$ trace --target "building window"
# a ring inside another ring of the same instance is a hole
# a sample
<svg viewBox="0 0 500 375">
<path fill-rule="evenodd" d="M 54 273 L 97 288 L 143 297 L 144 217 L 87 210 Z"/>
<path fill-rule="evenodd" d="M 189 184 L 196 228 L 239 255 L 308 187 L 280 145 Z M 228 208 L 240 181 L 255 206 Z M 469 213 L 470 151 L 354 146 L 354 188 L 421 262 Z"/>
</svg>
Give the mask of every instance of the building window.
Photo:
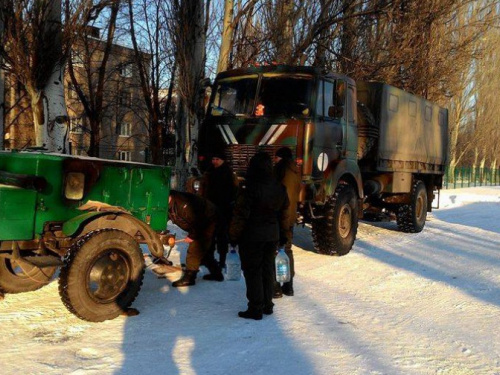
<svg viewBox="0 0 500 375">
<path fill-rule="evenodd" d="M 73 84 L 70 83 L 67 85 L 68 89 L 68 98 L 71 99 L 78 99 L 78 96 L 75 88 Z"/>
<path fill-rule="evenodd" d="M 131 93 L 127 91 L 122 91 L 120 94 L 119 99 L 119 103 L 121 106 L 125 106 L 130 107 L 132 100 L 131 100 L 132 98 Z"/>
<path fill-rule="evenodd" d="M 129 151 L 119 151 L 118 154 L 118 159 L 124 161 L 131 161 L 131 152 Z"/>
<path fill-rule="evenodd" d="M 123 77 L 129 78 L 132 77 L 133 73 L 132 68 L 132 64 L 124 64 L 120 66 L 120 75 Z"/>
<path fill-rule="evenodd" d="M 125 136 L 127 137 L 131 135 L 131 124 L 129 123 L 122 123 L 117 126 L 119 126 L 119 130 L 118 132 L 119 136 Z"/>
<path fill-rule="evenodd" d="M 80 51 L 76 51 L 72 50 L 71 53 L 71 58 L 73 66 L 78 67 L 83 67 L 84 65 L 84 61 L 82 53 Z"/>
<path fill-rule="evenodd" d="M 78 117 L 71 117 L 70 120 L 70 132 L 74 134 L 82 134 L 83 132 L 83 127 L 82 118 Z"/>
</svg>

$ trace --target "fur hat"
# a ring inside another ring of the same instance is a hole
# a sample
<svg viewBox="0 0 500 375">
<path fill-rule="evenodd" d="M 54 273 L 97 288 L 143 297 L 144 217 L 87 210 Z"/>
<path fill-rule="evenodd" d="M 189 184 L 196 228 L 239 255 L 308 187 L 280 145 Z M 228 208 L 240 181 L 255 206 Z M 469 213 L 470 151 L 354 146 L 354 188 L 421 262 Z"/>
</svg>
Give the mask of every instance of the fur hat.
<svg viewBox="0 0 500 375">
<path fill-rule="evenodd" d="M 223 150 L 214 150 L 212 153 L 212 158 L 218 158 L 224 160 L 226 160 L 226 156 Z"/>
<path fill-rule="evenodd" d="M 291 160 L 293 158 L 292 151 L 287 147 L 283 147 L 279 149 L 276 152 L 275 156 L 279 157 L 283 159 Z"/>
</svg>

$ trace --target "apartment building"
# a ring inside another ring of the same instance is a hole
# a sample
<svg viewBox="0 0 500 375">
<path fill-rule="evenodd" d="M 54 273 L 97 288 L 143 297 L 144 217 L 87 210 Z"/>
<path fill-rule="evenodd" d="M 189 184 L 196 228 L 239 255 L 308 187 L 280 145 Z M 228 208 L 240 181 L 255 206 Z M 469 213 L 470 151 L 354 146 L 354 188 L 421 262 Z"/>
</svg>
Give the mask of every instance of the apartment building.
<svg viewBox="0 0 500 375">
<path fill-rule="evenodd" d="M 90 28 L 86 37 L 74 46 L 71 56 L 76 85 L 73 84 L 68 66 L 65 71 L 65 98 L 69 120 L 68 131 L 71 153 L 75 155 L 88 155 L 92 130 L 90 116 L 98 119 L 95 135 L 99 142 L 99 157 L 109 159 L 148 162 L 148 118 L 145 107 L 138 74 L 134 59 L 134 49 L 113 43 L 105 71 L 104 77 L 102 110 L 97 113 L 91 103 L 97 89 L 99 70 L 102 65 L 105 43 L 99 39 L 99 28 Z M 32 116 L 28 101 L 20 85 L 6 79 L 6 96 L 7 108 L 5 122 L 5 147 L 21 149 L 34 145 L 34 135 L 32 123 Z M 83 102 L 77 93 L 80 89 L 84 95 Z M 148 55 L 143 53 L 143 57 L 147 63 Z"/>
</svg>

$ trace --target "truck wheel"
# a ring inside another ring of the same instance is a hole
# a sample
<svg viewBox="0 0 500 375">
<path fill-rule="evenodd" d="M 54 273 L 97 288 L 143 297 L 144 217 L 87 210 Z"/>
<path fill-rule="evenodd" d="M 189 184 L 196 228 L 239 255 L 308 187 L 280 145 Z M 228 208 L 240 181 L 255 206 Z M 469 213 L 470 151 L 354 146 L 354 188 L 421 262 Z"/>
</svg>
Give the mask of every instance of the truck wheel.
<svg viewBox="0 0 500 375">
<path fill-rule="evenodd" d="M 70 312 L 82 319 L 93 322 L 99 322 L 117 317 L 129 307 L 137 296 L 142 285 L 144 273 L 144 259 L 138 243 L 129 235 L 119 230 L 113 229 L 105 229 L 91 232 L 76 241 L 66 254 L 60 274 L 59 287 L 59 292 L 63 302 Z"/>
<path fill-rule="evenodd" d="M 399 206 L 397 214 L 397 226 L 401 231 L 409 233 L 417 233 L 422 231 L 425 225 L 427 213 L 427 193 L 425 185 L 422 181 L 419 180 L 414 183 L 411 194 L 411 203 Z"/>
<path fill-rule="evenodd" d="M 325 206 L 324 218 L 313 222 L 312 231 L 315 248 L 318 253 L 332 255 L 346 255 L 351 250 L 356 236 L 358 224 L 357 207 L 357 198 L 354 190 L 349 184 L 342 184 L 337 187 L 335 192 L 329 199 Z"/>
<path fill-rule="evenodd" d="M 20 264 L 11 259 L 4 258 L 0 258 L 0 290 L 9 293 L 19 293 L 37 290 L 49 283 L 57 269 L 57 267 L 51 267 L 41 268 L 24 264 Z"/>
</svg>

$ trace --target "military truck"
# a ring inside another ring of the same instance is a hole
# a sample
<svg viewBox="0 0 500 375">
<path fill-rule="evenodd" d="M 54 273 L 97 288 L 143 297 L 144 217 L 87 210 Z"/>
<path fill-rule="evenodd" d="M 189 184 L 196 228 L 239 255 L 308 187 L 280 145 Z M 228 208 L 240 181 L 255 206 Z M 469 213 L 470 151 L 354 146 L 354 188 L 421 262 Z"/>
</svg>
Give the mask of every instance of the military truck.
<svg viewBox="0 0 500 375">
<path fill-rule="evenodd" d="M 146 244 L 154 259 L 167 263 L 164 245 L 173 246 L 174 238 L 166 229 L 168 214 L 168 197 L 170 189 L 170 168 L 152 165 L 36 152 L 0 152 L 0 293 L 18 293 L 37 290 L 51 281 L 57 269 L 59 269 L 59 292 L 63 302 L 69 311 L 82 319 L 97 322 L 115 318 L 129 307 L 138 294 L 142 284 L 144 272 L 144 256 L 139 244 Z"/>
<path fill-rule="evenodd" d="M 445 167 L 447 149 L 448 117 L 447 110 L 426 100 L 384 83 L 356 82 L 347 76 L 310 67 L 284 66 L 263 66 L 238 69 L 220 73 L 214 83 L 206 117 L 200 128 L 198 141 L 200 170 L 206 169 L 213 152 L 223 150 L 234 171 L 243 177 L 250 158 L 260 150 L 272 155 L 284 145 L 291 149 L 302 177 L 302 184 L 298 209 L 300 223 L 311 223 L 314 246 L 319 253 L 334 255 L 346 255 L 352 247 L 356 236 L 359 218 L 379 219 L 385 217 L 395 219 L 400 230 L 407 232 L 420 232 L 424 228 L 427 213 L 432 211 L 434 198 L 438 200 Z"/>
</svg>

